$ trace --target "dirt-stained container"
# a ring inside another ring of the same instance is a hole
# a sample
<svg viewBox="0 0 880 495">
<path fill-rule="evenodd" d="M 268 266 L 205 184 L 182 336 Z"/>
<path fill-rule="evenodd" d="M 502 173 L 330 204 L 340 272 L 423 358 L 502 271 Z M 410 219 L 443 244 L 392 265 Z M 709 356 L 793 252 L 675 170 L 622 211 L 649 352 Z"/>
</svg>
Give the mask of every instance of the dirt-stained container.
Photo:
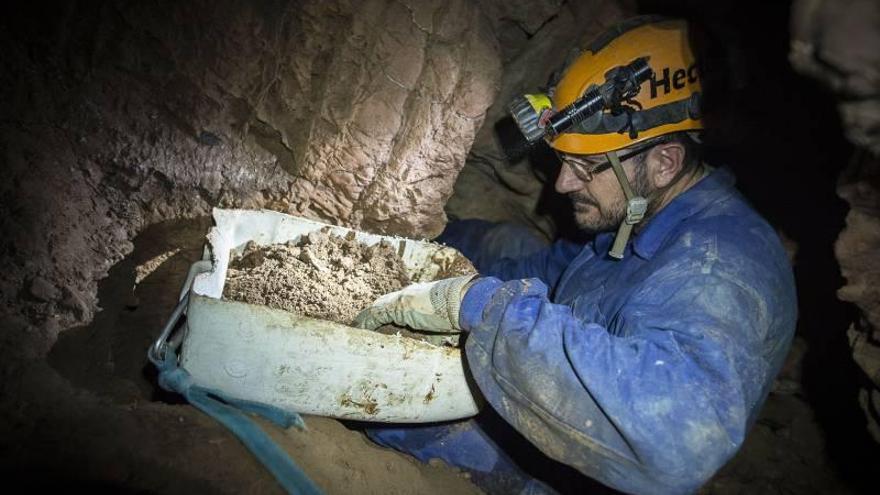
<svg viewBox="0 0 880 495">
<path fill-rule="evenodd" d="M 434 243 L 370 234 L 270 211 L 214 209 L 215 226 L 208 232 L 205 259 L 211 261 L 211 270 L 196 276 L 190 290 L 180 363 L 199 385 L 219 390 L 233 397 L 271 404 L 296 412 L 356 420 L 412 423 L 442 421 L 468 417 L 477 413 L 478 407 L 458 348 L 442 347 L 398 335 L 385 335 L 258 305 L 222 300 L 222 294 L 230 258 L 250 241 L 263 245 L 297 241 L 302 235 L 328 227 L 335 236 L 354 235 L 359 242 L 369 245 L 385 240 L 396 247 L 413 282 L 433 280 L 461 255 L 454 249 Z"/>
</svg>

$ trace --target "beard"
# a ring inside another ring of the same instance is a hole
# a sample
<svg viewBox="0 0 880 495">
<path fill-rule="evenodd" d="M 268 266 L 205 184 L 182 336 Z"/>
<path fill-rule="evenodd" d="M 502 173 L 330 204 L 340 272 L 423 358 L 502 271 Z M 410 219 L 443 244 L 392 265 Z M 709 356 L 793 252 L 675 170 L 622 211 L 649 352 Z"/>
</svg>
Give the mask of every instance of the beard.
<svg viewBox="0 0 880 495">
<path fill-rule="evenodd" d="M 568 194 L 574 208 L 574 220 L 579 229 L 592 233 L 596 233 L 616 230 L 626 217 L 627 205 L 626 197 L 622 197 L 610 205 L 603 206 L 590 195 L 583 191 Z M 649 198 L 648 210 L 645 218 L 653 211 L 654 201 L 650 199 L 655 191 L 648 180 L 647 167 L 643 164 L 638 164 L 631 184 L 634 194 L 642 197 Z"/>
<path fill-rule="evenodd" d="M 569 194 L 572 203 L 574 212 L 574 219 L 578 228 L 589 233 L 598 233 L 615 229 L 625 217 L 625 202 L 619 201 L 612 205 L 606 207 L 602 207 L 593 199 L 582 192 Z"/>
</svg>

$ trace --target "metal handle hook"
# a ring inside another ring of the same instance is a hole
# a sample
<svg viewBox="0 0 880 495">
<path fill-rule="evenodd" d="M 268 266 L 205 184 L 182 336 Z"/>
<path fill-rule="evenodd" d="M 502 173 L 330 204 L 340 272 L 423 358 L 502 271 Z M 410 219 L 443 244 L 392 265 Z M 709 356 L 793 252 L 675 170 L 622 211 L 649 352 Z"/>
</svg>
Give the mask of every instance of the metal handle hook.
<svg viewBox="0 0 880 495">
<path fill-rule="evenodd" d="M 154 365 L 159 366 L 164 360 L 169 344 L 168 340 L 181 317 L 185 312 L 189 299 L 189 294 L 194 280 L 197 275 L 211 270 L 212 266 L 212 260 L 201 260 L 192 264 L 188 272 L 187 277 L 182 287 L 178 303 L 172 313 L 168 320 L 165 324 L 159 337 L 148 350 L 147 357 Z"/>
</svg>

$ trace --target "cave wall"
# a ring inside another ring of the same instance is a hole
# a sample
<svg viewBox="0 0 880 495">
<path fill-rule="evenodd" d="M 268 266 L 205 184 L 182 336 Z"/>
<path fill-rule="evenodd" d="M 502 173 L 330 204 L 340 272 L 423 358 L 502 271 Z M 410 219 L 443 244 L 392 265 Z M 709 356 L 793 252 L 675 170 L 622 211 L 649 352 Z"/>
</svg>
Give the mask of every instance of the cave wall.
<svg viewBox="0 0 880 495">
<path fill-rule="evenodd" d="M 443 206 L 497 89 L 500 73 L 498 46 L 489 22 L 474 2 L 385 1 L 131 2 L 109 1 L 56 4 L 7 5 L 0 30 L 0 43 L 4 48 L 0 89 L 0 140 L 6 177 L 0 186 L 2 222 L 2 304 L 7 310 L 1 339 L 31 358 L 44 354 L 61 329 L 89 320 L 97 309 L 96 282 L 131 249 L 131 240 L 143 227 L 161 220 L 207 215 L 212 207 L 269 208 L 372 231 L 419 237 L 435 236 L 445 225 Z"/>
<path fill-rule="evenodd" d="M 480 218 L 497 222 L 513 222 L 528 226 L 536 233 L 550 239 L 554 238 L 560 229 L 560 220 L 564 215 L 553 201 L 546 201 L 548 188 L 552 189 L 553 174 L 543 169 L 527 156 L 511 162 L 506 156 L 499 141 L 498 133 L 508 131 L 494 126 L 508 115 L 508 104 L 513 98 L 523 94 L 545 92 L 552 74 L 563 69 L 567 59 L 579 53 L 596 36 L 615 23 L 636 13 L 635 3 L 627 0 L 614 2 L 595 0 L 576 2 L 557 1 L 526 3 L 480 0 L 484 8 L 489 13 L 499 37 L 504 76 L 497 97 L 487 113 L 486 124 L 480 129 L 446 209 L 450 216 L 457 218 Z"/>
<path fill-rule="evenodd" d="M 863 372 L 859 384 L 859 401 L 865 416 L 868 430 L 876 442 L 880 442 L 880 259 L 877 255 L 880 250 L 880 95 L 880 4 L 873 0 L 845 0 L 833 3 L 814 0 L 799 0 L 793 4 L 790 60 L 795 68 L 825 84 L 836 97 L 837 107 L 847 138 L 856 148 L 853 157 L 839 157 L 850 162 L 838 181 L 837 193 L 851 207 L 846 218 L 846 226 L 835 243 L 835 254 L 847 283 L 838 290 L 838 298 L 856 304 L 862 315 L 847 332 L 853 359 Z"/>
</svg>

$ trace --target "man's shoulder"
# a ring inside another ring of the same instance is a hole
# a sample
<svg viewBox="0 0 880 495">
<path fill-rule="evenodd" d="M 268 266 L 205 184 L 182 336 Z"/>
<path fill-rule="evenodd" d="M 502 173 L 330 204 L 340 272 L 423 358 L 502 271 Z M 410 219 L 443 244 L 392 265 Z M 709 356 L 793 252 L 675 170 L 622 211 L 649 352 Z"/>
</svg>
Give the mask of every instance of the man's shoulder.
<svg viewBox="0 0 880 495">
<path fill-rule="evenodd" d="M 676 237 L 683 237 L 688 235 L 706 238 L 713 238 L 729 250 L 746 254 L 753 253 L 756 249 L 760 252 L 770 249 L 775 252 L 771 253 L 785 255 L 779 236 L 775 229 L 769 222 L 747 203 L 747 201 L 737 192 L 727 196 L 699 212 L 682 223 L 676 233 Z"/>
<path fill-rule="evenodd" d="M 737 193 L 726 197 L 685 219 L 673 230 L 657 253 L 660 260 L 688 260 L 690 269 L 705 275 L 716 273 L 748 277 L 777 275 L 789 277 L 791 265 L 779 236 L 774 228 Z"/>
</svg>

